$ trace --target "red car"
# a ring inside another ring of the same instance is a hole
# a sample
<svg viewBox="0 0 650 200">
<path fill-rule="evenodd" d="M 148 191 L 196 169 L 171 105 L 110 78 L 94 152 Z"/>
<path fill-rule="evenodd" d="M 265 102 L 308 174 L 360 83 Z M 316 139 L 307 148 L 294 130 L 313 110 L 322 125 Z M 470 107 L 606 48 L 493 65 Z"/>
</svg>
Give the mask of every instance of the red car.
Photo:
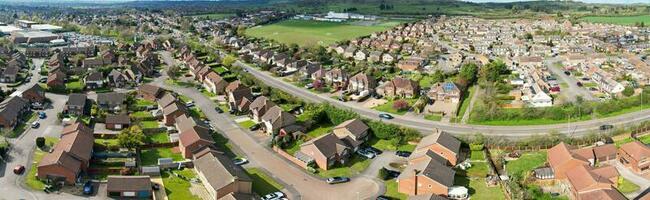
<svg viewBox="0 0 650 200">
<path fill-rule="evenodd" d="M 21 174 L 25 171 L 25 167 L 23 165 L 19 165 L 17 166 L 13 169 L 13 172 L 16 174 Z"/>
</svg>

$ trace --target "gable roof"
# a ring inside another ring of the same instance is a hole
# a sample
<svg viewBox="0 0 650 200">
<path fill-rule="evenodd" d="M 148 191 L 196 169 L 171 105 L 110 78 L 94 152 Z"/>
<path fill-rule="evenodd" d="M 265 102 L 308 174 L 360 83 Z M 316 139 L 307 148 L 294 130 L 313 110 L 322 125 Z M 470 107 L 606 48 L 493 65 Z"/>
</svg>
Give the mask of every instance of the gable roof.
<svg viewBox="0 0 650 200">
<path fill-rule="evenodd" d="M 175 122 L 179 132 L 182 132 L 190 129 L 194 127 L 198 126 L 201 128 L 208 130 L 210 128 L 205 127 L 205 125 L 199 121 L 198 121 L 192 117 L 189 116 L 185 114 L 183 114 L 176 118 Z"/>
<path fill-rule="evenodd" d="M 572 151 L 575 147 L 570 146 L 566 144 L 562 141 L 561 143 L 547 150 L 548 160 L 551 167 L 558 166 L 570 161 L 571 160 L 575 160 L 585 163 L 583 164 L 587 164 L 589 163 L 588 159 L 580 155 L 575 153 Z"/>
<path fill-rule="evenodd" d="M 420 143 L 416 146 L 416 150 L 422 149 L 423 148 L 427 148 L 435 144 L 439 144 L 452 152 L 453 152 L 458 155 L 460 148 L 460 141 L 452 136 L 452 135 L 446 132 L 442 131 L 437 131 L 436 133 L 432 134 L 421 139 Z"/>
<path fill-rule="evenodd" d="M 318 151 L 322 155 L 327 158 L 335 155 L 339 155 L 343 153 L 345 149 L 348 149 L 347 145 L 332 133 L 327 134 L 323 135 L 309 141 L 308 141 L 301 145 L 301 149 L 306 146 L 313 145 Z M 313 155 L 308 152 L 304 152 L 308 155 Z"/>
<path fill-rule="evenodd" d="M 268 97 L 264 96 L 259 96 L 249 105 L 249 109 L 252 110 L 259 110 L 264 108 L 267 109 L 263 111 L 266 111 L 275 106 L 276 104 L 269 99 Z"/>
<path fill-rule="evenodd" d="M 619 148 L 623 151 L 630 155 L 633 159 L 638 160 L 642 160 L 646 158 L 650 157 L 650 148 L 638 141 L 628 143 L 624 144 Z"/>
<path fill-rule="evenodd" d="M 139 89 L 140 92 L 155 96 L 157 96 L 162 90 L 161 88 L 150 84 L 144 84 L 140 86 Z"/>
<path fill-rule="evenodd" d="M 54 149 L 60 149 L 65 151 L 69 153 L 79 159 L 86 162 L 89 161 L 92 155 L 92 151 L 94 143 L 94 138 L 92 134 L 88 134 L 80 131 L 76 131 L 65 135 L 62 135 L 60 140 L 54 147 Z"/>
<path fill-rule="evenodd" d="M 62 135 L 64 135 L 78 131 L 82 133 L 89 134 L 93 134 L 93 130 L 82 123 L 80 122 L 76 122 L 74 123 L 63 127 Z"/>
<path fill-rule="evenodd" d="M 202 141 L 214 144 L 215 143 L 212 137 L 209 132 L 209 130 L 204 129 L 198 126 L 194 126 L 184 131 L 179 133 L 179 139 L 184 146 L 186 147 L 191 145 L 197 142 Z"/>
<path fill-rule="evenodd" d="M 453 185 L 454 179 L 455 171 L 449 167 L 435 160 L 431 160 L 427 162 L 420 162 L 408 165 L 404 170 L 398 177 L 398 179 L 403 179 L 412 177 L 415 174 L 412 172 L 416 172 L 418 176 L 422 176 L 427 177 L 432 180 L 444 186 L 449 187 Z"/>
<path fill-rule="evenodd" d="M 107 190 L 110 191 L 152 191 L 152 185 L 151 180 L 149 176 L 120 176 L 112 175 L 107 177 Z"/>
<path fill-rule="evenodd" d="M 584 165 L 580 165 L 566 172 L 567 178 L 573 189 L 579 193 L 587 189 L 607 188 L 611 187 L 611 183 L 607 178 L 597 174 L 593 172 Z"/>
<path fill-rule="evenodd" d="M 114 92 L 110 92 L 108 93 L 101 93 L 97 94 L 97 101 L 103 103 L 103 102 L 112 103 L 121 103 L 125 101 L 126 99 L 126 95 L 123 93 Z"/>
<path fill-rule="evenodd" d="M 362 137 L 363 135 L 362 134 L 366 132 L 369 128 L 364 122 L 357 118 L 355 119 L 351 119 L 344 122 L 338 125 L 333 128 L 334 130 L 339 129 L 345 129 L 349 131 L 349 132 L 357 137 Z"/>
<path fill-rule="evenodd" d="M 132 124 L 128 115 L 124 113 L 121 114 L 113 115 L 107 115 L 105 119 L 105 123 L 110 124 Z"/>
<path fill-rule="evenodd" d="M 239 181 L 248 182 L 252 182 L 252 180 L 240 166 L 234 164 L 231 159 L 222 154 L 214 152 L 210 152 L 194 160 L 194 164 L 196 169 L 202 172 L 203 175 L 207 181 L 209 186 L 213 188 L 217 191 L 222 188 L 234 182 Z"/>
<path fill-rule="evenodd" d="M 76 159 L 66 152 L 61 149 L 56 149 L 52 151 L 52 153 L 45 154 L 37 166 L 40 167 L 54 165 L 58 165 L 70 171 L 74 174 L 78 174 L 81 170 L 80 167 L 82 162 Z"/>
<path fill-rule="evenodd" d="M 14 96 L 7 99 L 1 102 L 0 103 L 0 116 L 6 120 L 10 120 L 17 119 L 19 115 L 21 110 L 28 104 L 27 100 L 26 100 L 21 97 Z"/>
<path fill-rule="evenodd" d="M 157 100 L 159 101 L 157 101 L 160 107 L 164 108 L 173 103 L 178 99 L 172 94 L 168 92 L 166 92 L 162 97 Z"/>
<path fill-rule="evenodd" d="M 287 112 L 282 110 L 279 106 L 276 105 L 272 107 L 260 118 L 264 121 L 268 121 L 272 123 L 274 125 L 278 125 L 281 127 L 288 126 L 286 125 L 291 125 L 291 123 L 295 122 L 296 117 L 293 115 Z"/>
<path fill-rule="evenodd" d="M 84 94 L 83 94 L 73 93 L 75 94 L 71 94 L 70 93 L 69 98 L 67 102 L 67 105 L 80 106 L 85 106 L 87 98 L 88 97 Z"/>
</svg>

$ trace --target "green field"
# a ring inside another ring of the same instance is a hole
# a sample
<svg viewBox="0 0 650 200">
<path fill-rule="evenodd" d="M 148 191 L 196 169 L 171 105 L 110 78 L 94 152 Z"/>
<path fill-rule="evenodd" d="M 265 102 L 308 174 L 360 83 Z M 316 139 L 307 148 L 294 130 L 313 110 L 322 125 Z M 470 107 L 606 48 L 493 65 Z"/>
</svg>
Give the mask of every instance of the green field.
<svg viewBox="0 0 650 200">
<path fill-rule="evenodd" d="M 598 23 L 616 24 L 621 25 L 635 25 L 636 23 L 640 23 L 642 22 L 647 25 L 650 25 L 650 15 L 640 15 L 638 16 L 590 16 L 582 18 L 584 20 L 589 22 Z"/>
<path fill-rule="evenodd" d="M 372 25 L 357 25 L 352 22 L 337 23 L 333 22 L 326 22 L 299 20 L 288 20 L 269 25 L 254 27 L 246 30 L 246 35 L 254 37 L 272 39 L 279 42 L 287 44 L 295 43 L 301 46 L 306 46 L 318 44 L 325 46 L 332 44 L 338 41 L 347 40 L 362 36 L 369 35 L 374 32 L 383 31 L 399 24 L 398 22 L 383 22 Z"/>
</svg>

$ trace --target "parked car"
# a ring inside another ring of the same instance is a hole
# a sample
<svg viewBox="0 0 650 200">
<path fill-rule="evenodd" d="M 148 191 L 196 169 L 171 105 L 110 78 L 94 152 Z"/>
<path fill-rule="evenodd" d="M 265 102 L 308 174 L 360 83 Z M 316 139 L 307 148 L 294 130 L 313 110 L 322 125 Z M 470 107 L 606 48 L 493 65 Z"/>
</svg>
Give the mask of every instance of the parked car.
<svg viewBox="0 0 650 200">
<path fill-rule="evenodd" d="M 379 155 L 383 153 L 383 151 L 381 151 L 381 150 L 371 146 L 370 146 L 363 148 L 369 151 L 372 151 L 374 154 Z"/>
<path fill-rule="evenodd" d="M 569 71 L 564 71 L 564 74 L 567 75 L 571 75 L 571 72 Z"/>
<path fill-rule="evenodd" d="M 195 106 L 195 103 L 192 101 L 190 101 L 186 103 L 185 106 L 187 107 L 191 107 Z"/>
<path fill-rule="evenodd" d="M 615 126 L 607 124 L 606 125 L 602 125 L 600 126 L 600 130 L 608 130 L 613 128 Z"/>
<path fill-rule="evenodd" d="M 369 159 L 373 159 L 376 155 L 375 156 L 374 152 L 366 150 L 367 149 L 361 149 L 356 152 L 356 153 L 364 157 Z"/>
<path fill-rule="evenodd" d="M 589 81 L 591 79 L 589 78 L 585 77 L 581 79 L 584 81 Z"/>
<path fill-rule="evenodd" d="M 256 124 L 250 127 L 249 128 L 250 131 L 255 131 L 261 128 L 261 125 L 260 124 Z"/>
<path fill-rule="evenodd" d="M 17 165 L 13 170 L 14 173 L 19 175 L 23 173 L 25 171 L 25 167 L 22 165 Z"/>
<path fill-rule="evenodd" d="M 47 116 L 45 112 L 41 111 L 39 112 L 38 113 L 40 119 L 45 119 Z"/>
<path fill-rule="evenodd" d="M 394 118 L 392 115 L 384 113 L 380 113 L 382 114 L 379 114 L 379 118 L 385 119 L 389 120 Z"/>
<path fill-rule="evenodd" d="M 83 194 L 86 195 L 91 195 L 93 192 L 93 186 L 91 181 L 88 181 L 84 184 L 83 189 Z"/>
<path fill-rule="evenodd" d="M 375 199 L 378 200 L 390 200 L 390 198 L 382 195 L 380 196 L 379 196 Z"/>
<path fill-rule="evenodd" d="M 224 112 L 221 108 L 217 107 L 215 107 L 215 111 L 218 113 L 223 113 Z"/>
<path fill-rule="evenodd" d="M 40 78 L 38 82 L 40 83 L 44 83 L 47 82 L 47 77 L 42 77 L 44 78 Z"/>
<path fill-rule="evenodd" d="M 326 178 L 326 182 L 329 184 L 335 184 L 349 182 L 350 180 L 349 178 L 345 177 L 332 177 L 327 179 Z"/>
<path fill-rule="evenodd" d="M 260 199 L 265 200 L 274 200 L 279 199 L 285 196 L 284 195 L 282 192 L 272 192 L 274 193 L 270 193 L 265 195 Z"/>
<path fill-rule="evenodd" d="M 386 171 L 388 175 L 389 180 L 390 179 L 397 178 L 401 173 L 401 172 L 393 170 L 389 170 L 387 169 Z"/>
<path fill-rule="evenodd" d="M 313 88 L 313 84 L 311 83 L 309 83 L 304 86 L 306 89 L 312 89 Z"/>
<path fill-rule="evenodd" d="M 582 87 L 584 85 L 580 82 L 578 82 L 576 83 L 578 87 Z"/>
<path fill-rule="evenodd" d="M 248 161 L 246 158 L 238 157 L 239 158 L 235 158 L 233 161 L 234 164 L 239 165 L 243 165 L 249 162 Z"/>
<path fill-rule="evenodd" d="M 402 157 L 409 157 L 411 154 L 411 152 L 405 151 L 396 151 L 396 155 Z"/>
<path fill-rule="evenodd" d="M 39 127 L 40 126 L 40 122 L 36 121 L 31 124 L 31 128 L 34 128 L 35 129 Z"/>
<path fill-rule="evenodd" d="M 152 190 L 156 191 L 160 190 L 160 185 L 157 183 L 153 183 L 152 186 Z"/>
</svg>

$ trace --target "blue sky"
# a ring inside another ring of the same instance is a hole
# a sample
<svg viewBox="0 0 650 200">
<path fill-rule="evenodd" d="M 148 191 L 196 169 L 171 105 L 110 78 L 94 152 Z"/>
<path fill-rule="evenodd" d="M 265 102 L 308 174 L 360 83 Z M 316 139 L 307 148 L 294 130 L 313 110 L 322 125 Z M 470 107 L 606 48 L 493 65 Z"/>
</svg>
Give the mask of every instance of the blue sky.
<svg viewBox="0 0 650 200">
<path fill-rule="evenodd" d="M 600 3 L 619 4 L 625 4 L 642 3 L 646 3 L 650 4 L 650 0 L 579 0 L 579 1 L 587 3 Z M 509 2 L 528 1 L 526 0 L 465 0 L 465 1 L 482 3 L 485 2 Z"/>
</svg>

